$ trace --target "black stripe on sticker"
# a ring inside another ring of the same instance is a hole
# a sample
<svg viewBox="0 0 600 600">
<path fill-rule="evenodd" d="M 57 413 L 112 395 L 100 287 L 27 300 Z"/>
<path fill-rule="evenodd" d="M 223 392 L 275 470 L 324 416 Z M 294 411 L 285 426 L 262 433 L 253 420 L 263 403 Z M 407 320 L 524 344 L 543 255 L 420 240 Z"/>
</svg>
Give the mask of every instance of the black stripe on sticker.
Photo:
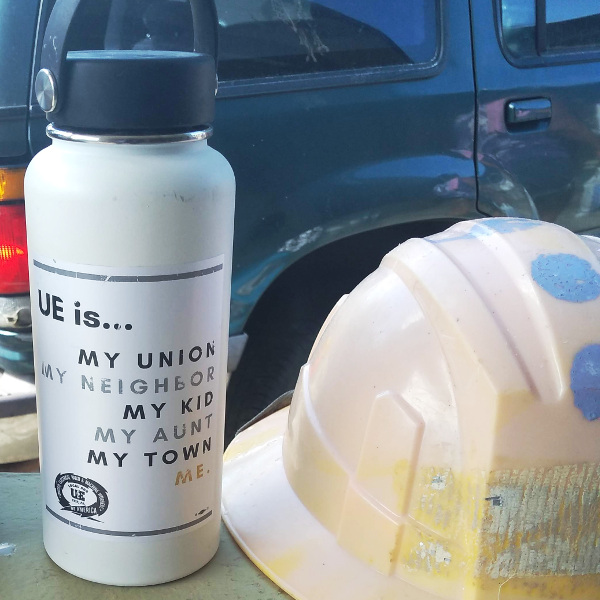
<svg viewBox="0 0 600 600">
<path fill-rule="evenodd" d="M 223 270 L 223 263 L 204 269 L 188 272 L 163 275 L 156 275 L 142 276 L 138 275 L 126 276 L 116 276 L 78 272 L 61 269 L 33 260 L 34 266 L 48 272 L 68 277 L 79 279 L 102 281 L 116 283 L 125 283 L 158 282 L 182 280 L 191 279 L 211 274 Z"/>
<path fill-rule="evenodd" d="M 91 527 L 79 522 L 74 522 L 55 512 L 46 505 L 46 509 L 49 513 L 62 522 L 75 528 L 97 534 L 121 537 L 143 537 L 159 535 L 171 533 L 189 528 L 207 519 L 213 514 L 211 509 L 198 518 L 190 522 L 173 527 L 163 529 L 144 531 L 136 531 L 132 532 L 107 530 Z"/>
</svg>

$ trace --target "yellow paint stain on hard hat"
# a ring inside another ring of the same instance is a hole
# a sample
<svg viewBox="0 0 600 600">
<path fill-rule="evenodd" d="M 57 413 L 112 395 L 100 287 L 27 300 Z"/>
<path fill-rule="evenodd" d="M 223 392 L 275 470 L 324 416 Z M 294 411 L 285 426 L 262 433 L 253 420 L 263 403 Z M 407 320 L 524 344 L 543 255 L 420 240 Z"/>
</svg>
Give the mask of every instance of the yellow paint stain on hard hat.
<svg viewBox="0 0 600 600">
<path fill-rule="evenodd" d="M 600 600 L 600 464 L 570 465 L 462 473 L 447 466 L 413 467 L 411 461 L 400 460 L 386 474 L 392 479 L 397 509 L 395 519 L 377 509 L 378 501 L 371 495 L 361 496 L 360 479 L 348 481 L 339 525 L 329 524 L 341 547 L 382 573 L 398 577 L 442 598 L 469 600 L 525 600 L 530 598 L 544 600 Z M 386 473 L 375 464 L 362 464 L 362 478 L 384 477 Z M 284 568 L 293 568 L 300 555 L 296 552 L 281 558 Z"/>
<path fill-rule="evenodd" d="M 227 461 L 235 460 L 237 457 L 246 455 L 250 452 L 274 440 L 274 434 L 278 432 L 277 428 L 274 427 L 269 429 L 263 430 L 259 433 L 254 435 L 248 435 L 244 438 L 245 432 L 242 433 L 236 443 L 229 446 L 224 453 L 224 460 Z"/>
<path fill-rule="evenodd" d="M 410 507 L 395 554 L 395 575 L 443 598 L 470 600 L 525 600 L 530 598 L 565 600 L 598 600 L 600 596 L 600 464 L 583 464 L 508 470 L 483 473 L 459 474 L 447 468 L 422 467 L 415 476 Z"/>
<path fill-rule="evenodd" d="M 514 470 L 498 471 L 491 474 L 484 517 L 481 523 L 480 544 L 480 559 L 477 565 L 477 574 L 495 579 L 505 579 L 512 577 L 600 574 L 600 465 L 584 464 Z"/>
<path fill-rule="evenodd" d="M 477 500 L 484 494 L 486 480 L 484 472 L 472 473 L 465 475 L 458 474 L 452 469 L 448 467 L 439 468 L 431 467 L 422 467 L 416 475 L 409 511 L 409 516 L 427 530 L 444 538 L 452 539 L 466 548 L 472 541 L 470 533 L 474 531 L 480 518 L 480 506 Z"/>
<path fill-rule="evenodd" d="M 396 504 L 399 515 L 405 513 L 407 509 L 407 502 L 409 498 L 409 493 L 412 487 L 414 472 L 412 465 L 407 459 L 397 460 L 394 465 L 394 469 L 392 477 L 392 486 L 397 500 Z"/>
<path fill-rule="evenodd" d="M 600 466 L 592 463 L 524 468 L 462 471 L 451 463 L 423 465 L 423 455 L 415 452 L 399 461 L 383 460 L 378 452 L 363 453 L 355 472 L 350 472 L 329 447 L 324 445 L 306 420 L 302 422 L 303 444 L 284 451 L 287 478 L 299 498 L 312 513 L 336 538 L 341 547 L 380 573 L 401 579 L 439 598 L 469 600 L 600 600 Z M 274 568 L 295 569 L 303 554 L 295 550 L 268 564 Z M 512 406 L 516 415 L 529 400 L 514 395 Z M 295 449 L 303 452 L 303 468 L 298 470 Z M 411 444 L 404 444 L 410 454 Z"/>
<path fill-rule="evenodd" d="M 477 558 L 478 536 L 478 525 L 481 519 L 481 509 L 477 499 L 485 493 L 485 472 L 462 475 L 447 467 L 421 467 L 415 475 L 406 524 L 403 531 L 396 557 L 395 575 L 423 589 L 438 595 L 442 598 L 456 598 L 461 596 L 465 583 L 465 576 Z"/>
<path fill-rule="evenodd" d="M 279 578 L 286 579 L 290 576 L 289 575 L 305 562 L 307 550 L 299 547 L 293 547 L 282 554 L 274 558 L 268 560 L 265 565 L 266 569 L 276 573 Z M 265 571 L 265 574 L 269 575 L 271 574 Z"/>
</svg>

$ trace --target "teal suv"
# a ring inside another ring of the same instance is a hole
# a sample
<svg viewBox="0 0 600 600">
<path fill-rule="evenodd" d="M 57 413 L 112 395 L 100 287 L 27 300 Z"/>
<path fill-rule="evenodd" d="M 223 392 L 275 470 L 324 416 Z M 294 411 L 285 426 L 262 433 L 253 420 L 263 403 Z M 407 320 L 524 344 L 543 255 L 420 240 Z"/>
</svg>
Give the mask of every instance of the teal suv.
<svg viewBox="0 0 600 600">
<path fill-rule="evenodd" d="M 219 20 L 219 86 L 213 146 L 227 157 L 234 169 L 238 186 L 230 333 L 230 372 L 227 436 L 270 401 L 292 387 L 323 319 L 337 299 L 376 267 L 383 254 L 409 237 L 432 234 L 457 221 L 489 215 L 533 218 L 556 222 L 576 232 L 600 232 L 600 6 L 596 0 L 216 0 Z M 35 452 L 33 371 L 22 189 L 24 169 L 34 154 L 48 144 L 45 117 L 33 98 L 31 81 L 38 68 L 42 35 L 54 0 L 0 0 L 0 369 L 0 461 L 15 460 Z M 191 49 L 190 8 L 185 0 L 89 0 L 76 26 L 72 49 L 113 48 Z"/>
</svg>

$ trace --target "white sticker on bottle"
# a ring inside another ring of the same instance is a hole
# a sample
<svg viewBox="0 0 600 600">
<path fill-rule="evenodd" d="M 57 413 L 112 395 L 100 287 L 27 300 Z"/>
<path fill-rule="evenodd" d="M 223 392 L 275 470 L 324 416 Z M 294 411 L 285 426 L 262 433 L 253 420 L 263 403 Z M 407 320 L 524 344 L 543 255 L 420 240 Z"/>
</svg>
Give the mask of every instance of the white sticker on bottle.
<svg viewBox="0 0 600 600">
<path fill-rule="evenodd" d="M 218 516 L 220 478 L 223 399 L 219 397 L 226 353 L 221 341 L 224 294 L 223 256 L 204 261 L 175 267 L 91 267 L 35 258 L 31 271 L 37 384 L 41 434 L 41 451 L 45 501 L 48 512 L 62 522 L 92 534 L 119 536 L 155 536 L 198 526 Z"/>
</svg>

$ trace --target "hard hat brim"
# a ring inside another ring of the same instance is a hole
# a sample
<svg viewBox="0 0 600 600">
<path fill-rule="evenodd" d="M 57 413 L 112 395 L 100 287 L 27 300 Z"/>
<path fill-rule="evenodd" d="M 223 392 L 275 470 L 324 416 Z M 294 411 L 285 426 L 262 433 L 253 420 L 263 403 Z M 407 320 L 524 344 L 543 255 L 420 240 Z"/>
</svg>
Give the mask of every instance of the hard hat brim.
<svg viewBox="0 0 600 600">
<path fill-rule="evenodd" d="M 318 522 L 297 497 L 287 480 L 282 458 L 282 444 L 290 408 L 284 408 L 240 433 L 232 442 L 225 453 L 223 481 L 223 518 L 228 529 L 241 548 L 258 568 L 285 591 L 297 600 L 363 600 L 367 598 L 386 600 L 401 598 L 408 600 L 433 600 L 437 597 L 393 576 L 385 576 L 350 554 L 337 544 L 336 537 Z"/>
</svg>

